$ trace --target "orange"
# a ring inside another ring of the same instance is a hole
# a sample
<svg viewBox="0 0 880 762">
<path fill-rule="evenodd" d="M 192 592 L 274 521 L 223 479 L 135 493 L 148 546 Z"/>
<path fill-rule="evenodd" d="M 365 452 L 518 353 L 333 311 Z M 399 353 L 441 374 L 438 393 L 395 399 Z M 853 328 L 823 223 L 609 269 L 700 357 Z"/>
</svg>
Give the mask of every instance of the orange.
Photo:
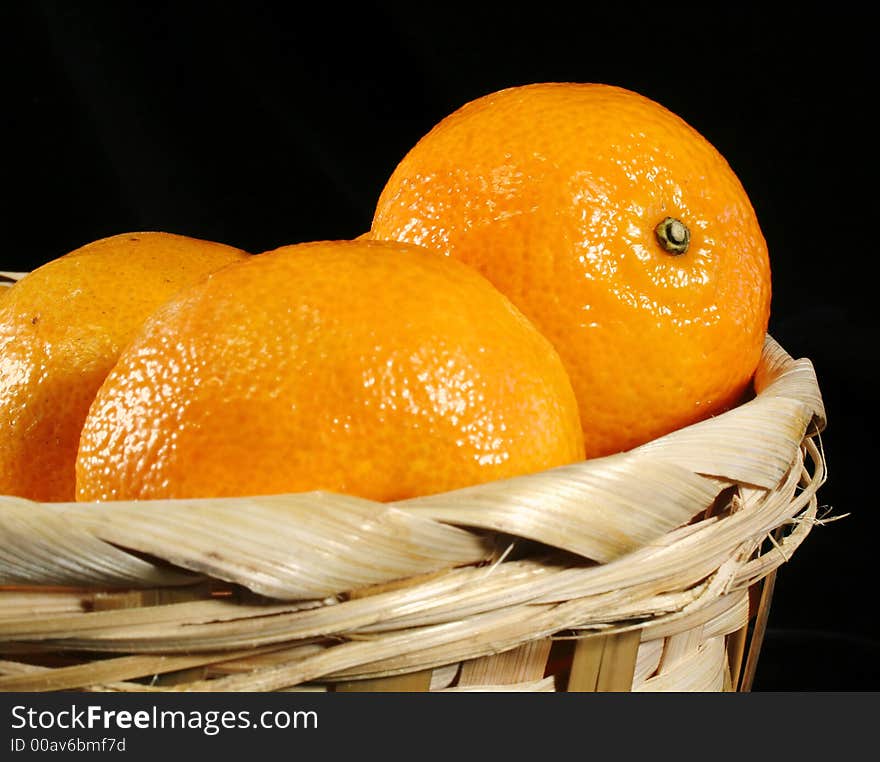
<svg viewBox="0 0 880 762">
<path fill-rule="evenodd" d="M 75 462 L 81 427 L 95 394 L 127 341 L 150 313 L 182 287 L 190 285 L 213 270 L 246 257 L 245 252 L 220 244 L 157 232 L 139 232 L 118 235 L 96 241 L 45 264 L 8 289 L 0 299 L 0 494 L 11 494 L 42 501 L 71 501 L 75 495 Z"/>
<path fill-rule="evenodd" d="M 437 124 L 398 164 L 379 197 L 372 226 L 372 237 L 421 244 L 475 267 L 514 302 L 556 346 L 569 373 L 578 399 L 588 458 L 624 450 L 729 408 L 746 392 L 759 359 L 769 317 L 771 290 L 768 252 L 756 215 L 742 184 L 718 150 L 679 117 L 650 99 L 630 91 L 602 84 L 544 83 L 506 89 L 472 101 Z"/>
<path fill-rule="evenodd" d="M 78 500 L 218 497 L 323 490 L 385 501 L 442 491 L 564 464 L 583 458 L 582 437 L 574 394 L 557 352 L 526 318 L 480 274 L 460 263 L 407 245 L 366 241 L 315 242 L 282 247 L 223 270 L 177 296 L 150 318 L 124 353 L 96 397 L 83 430 L 77 466 Z"/>
</svg>

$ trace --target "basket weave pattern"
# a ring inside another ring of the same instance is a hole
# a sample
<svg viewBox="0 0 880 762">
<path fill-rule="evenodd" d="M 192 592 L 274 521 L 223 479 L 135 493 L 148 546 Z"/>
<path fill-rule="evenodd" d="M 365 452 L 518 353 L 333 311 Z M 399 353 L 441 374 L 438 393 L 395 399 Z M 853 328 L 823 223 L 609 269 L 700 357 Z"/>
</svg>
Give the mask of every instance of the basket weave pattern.
<svg viewBox="0 0 880 762">
<path fill-rule="evenodd" d="M 44 504 L 0 496 L 0 690 L 227 691 L 327 690 L 692 691 L 748 690 L 751 686 L 777 567 L 789 559 L 817 522 L 817 491 L 825 478 L 824 459 L 817 441 L 826 416 L 811 362 L 793 359 L 768 336 L 750 400 L 729 412 L 624 453 L 536 474 L 391 504 L 325 493 L 142 503 Z"/>
</svg>

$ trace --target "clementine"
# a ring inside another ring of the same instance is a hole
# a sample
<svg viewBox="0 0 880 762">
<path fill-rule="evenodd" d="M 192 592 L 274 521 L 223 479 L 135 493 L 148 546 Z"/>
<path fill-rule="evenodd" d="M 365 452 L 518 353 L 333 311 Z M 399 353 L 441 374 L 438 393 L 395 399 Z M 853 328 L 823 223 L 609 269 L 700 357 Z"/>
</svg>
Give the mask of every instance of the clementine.
<svg viewBox="0 0 880 762">
<path fill-rule="evenodd" d="M 83 430 L 77 464 L 78 500 L 216 497 L 326 490 L 384 501 L 437 492 L 568 463 L 583 458 L 582 436 L 574 394 L 557 352 L 526 318 L 475 269 L 410 245 L 363 241 L 316 242 L 282 247 L 216 273 L 183 292 L 155 313 L 121 356 L 96 397 Z"/>
<path fill-rule="evenodd" d="M 769 317 L 771 286 L 768 250 L 754 210 L 740 181 L 721 154 L 686 122 L 657 103 L 632 91 L 603 84 L 542 83 L 498 91 L 469 103 L 440 122 L 411 149 L 391 175 L 378 200 L 371 231 L 373 238 L 417 243 L 474 266 L 515 303 L 556 346 L 569 373 L 578 399 L 588 458 L 623 450 L 731 407 L 747 389 L 760 356 Z"/>
<path fill-rule="evenodd" d="M 247 257 L 244 251 L 217 243 L 158 232 L 125 233 L 95 241 L 43 265 L 11 287 L 0 290 L 0 420 L 0 494 L 11 494 L 42 501 L 73 501 L 75 494 L 75 462 L 81 427 L 94 396 L 124 346 L 145 318 L 176 291 L 197 281 L 211 271 Z"/>
</svg>

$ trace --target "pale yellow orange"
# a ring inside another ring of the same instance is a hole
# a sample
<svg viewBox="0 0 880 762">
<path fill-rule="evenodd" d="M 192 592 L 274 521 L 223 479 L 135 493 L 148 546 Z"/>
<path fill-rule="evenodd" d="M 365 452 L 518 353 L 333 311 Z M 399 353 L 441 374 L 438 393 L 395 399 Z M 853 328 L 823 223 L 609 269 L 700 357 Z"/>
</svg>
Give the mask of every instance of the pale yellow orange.
<svg viewBox="0 0 880 762">
<path fill-rule="evenodd" d="M 157 307 L 184 286 L 191 285 L 210 272 L 247 256 L 242 250 L 216 243 L 159 232 L 125 233 L 95 241 L 42 266 L 11 287 L 0 292 L 0 492 L 43 501 L 69 501 L 75 498 L 75 462 L 80 430 L 95 394 L 132 334 Z"/>
</svg>

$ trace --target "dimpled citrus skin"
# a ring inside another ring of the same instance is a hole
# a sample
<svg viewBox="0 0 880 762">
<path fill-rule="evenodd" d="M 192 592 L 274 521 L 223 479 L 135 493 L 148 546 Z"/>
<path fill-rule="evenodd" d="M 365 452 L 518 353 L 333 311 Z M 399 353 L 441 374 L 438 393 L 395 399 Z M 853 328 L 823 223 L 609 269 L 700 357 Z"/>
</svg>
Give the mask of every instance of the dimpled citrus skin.
<svg viewBox="0 0 880 762">
<path fill-rule="evenodd" d="M 581 430 L 574 395 L 558 354 L 513 305 L 476 271 L 447 258 L 406 245 L 365 241 L 334 241 L 281 247 L 218 273 L 180 295 L 153 316 L 126 351 L 96 397 L 83 431 L 77 467 L 78 500 L 217 497 L 325 490 L 385 501 L 438 492 L 569 463 L 583 458 Z"/>
<path fill-rule="evenodd" d="M 484 274 L 523 311 L 556 346 L 569 373 L 578 399 L 588 458 L 624 450 L 729 408 L 746 392 L 760 356 L 769 317 L 771 290 L 767 247 L 750 201 L 736 175 L 715 148 L 681 119 L 653 101 L 627 90 L 602 84 L 544 83 L 504 90 L 473 101 L 437 124 L 399 163 L 380 195 L 372 224 L 371 237 L 417 243 L 468 263 Z M 691 237 L 687 253 L 675 255 L 664 250 L 653 231 L 668 216 L 687 226 Z"/>
<path fill-rule="evenodd" d="M 214 270 L 247 257 L 246 252 L 221 244 L 158 232 L 125 233 L 96 241 L 43 265 L 10 288 L 0 301 L 0 492 L 42 501 L 73 501 L 75 494 L 75 462 L 81 427 L 96 392 L 126 343 L 151 312 L 180 289 L 192 284 Z"/>
</svg>

